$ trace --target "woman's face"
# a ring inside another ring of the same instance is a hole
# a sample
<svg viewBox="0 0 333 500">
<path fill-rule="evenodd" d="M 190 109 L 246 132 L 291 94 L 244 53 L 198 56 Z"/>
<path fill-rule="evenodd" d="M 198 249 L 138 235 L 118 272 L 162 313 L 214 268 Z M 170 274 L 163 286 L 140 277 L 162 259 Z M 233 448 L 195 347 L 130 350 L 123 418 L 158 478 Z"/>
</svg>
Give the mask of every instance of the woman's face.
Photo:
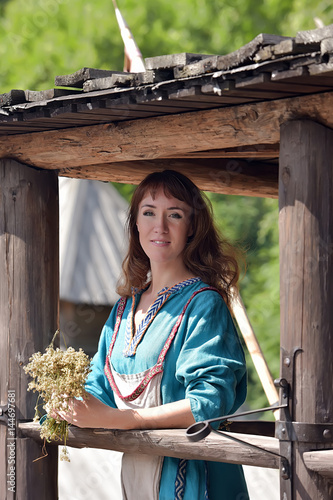
<svg viewBox="0 0 333 500">
<path fill-rule="evenodd" d="M 154 198 L 148 191 L 144 196 L 139 205 L 137 219 L 137 227 L 139 234 L 139 240 L 142 247 L 151 262 L 160 263 L 174 263 L 183 261 L 182 253 L 189 237 L 192 233 L 191 220 L 191 209 L 186 203 L 175 198 L 166 196 L 162 188 L 156 192 Z"/>
</svg>

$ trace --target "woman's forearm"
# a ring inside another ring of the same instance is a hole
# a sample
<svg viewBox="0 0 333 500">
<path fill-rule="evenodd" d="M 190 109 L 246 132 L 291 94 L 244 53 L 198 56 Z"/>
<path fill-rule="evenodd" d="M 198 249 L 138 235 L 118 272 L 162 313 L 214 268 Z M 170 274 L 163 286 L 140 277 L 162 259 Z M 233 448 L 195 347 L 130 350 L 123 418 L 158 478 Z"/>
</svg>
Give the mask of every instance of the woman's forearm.
<svg viewBox="0 0 333 500">
<path fill-rule="evenodd" d="M 60 417 L 79 427 L 88 428 L 131 429 L 149 429 L 172 428 L 185 428 L 194 423 L 194 418 L 191 411 L 189 399 L 185 399 L 175 402 L 150 408 L 134 409 L 118 409 L 112 408 L 106 405 L 93 396 L 89 394 L 84 400 L 73 400 L 71 410 L 59 413 Z"/>
<path fill-rule="evenodd" d="M 189 399 L 185 399 L 178 401 L 155 407 L 132 410 L 130 410 L 133 414 L 128 416 L 130 425 L 132 425 L 132 420 L 134 425 L 128 428 L 148 429 L 173 428 L 185 428 L 194 423 L 195 421 L 191 411 L 190 403 Z"/>
</svg>

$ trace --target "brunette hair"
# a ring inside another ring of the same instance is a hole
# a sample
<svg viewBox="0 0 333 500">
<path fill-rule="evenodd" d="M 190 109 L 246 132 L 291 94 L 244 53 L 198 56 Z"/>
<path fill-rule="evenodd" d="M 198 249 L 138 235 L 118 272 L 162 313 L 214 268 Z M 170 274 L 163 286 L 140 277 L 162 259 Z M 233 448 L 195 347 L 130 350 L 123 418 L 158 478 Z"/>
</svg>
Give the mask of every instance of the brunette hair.
<svg viewBox="0 0 333 500">
<path fill-rule="evenodd" d="M 191 207 L 191 225 L 193 229 L 193 233 L 189 238 L 183 253 L 183 260 L 189 271 L 195 276 L 200 277 L 202 281 L 217 288 L 222 294 L 228 305 L 232 287 L 236 287 L 240 272 L 238 262 L 239 251 L 219 234 L 214 224 L 211 204 L 208 199 L 189 178 L 179 172 L 171 170 L 151 173 L 138 185 L 132 197 L 127 220 L 127 228 L 129 235 L 129 249 L 122 266 L 123 274 L 117 288 L 117 294 L 124 296 L 130 296 L 133 288 L 142 288 L 149 282 L 150 262 L 139 242 L 139 235 L 136 224 L 139 205 L 148 191 L 154 198 L 158 190 L 162 188 L 165 195 L 179 199 Z"/>
</svg>

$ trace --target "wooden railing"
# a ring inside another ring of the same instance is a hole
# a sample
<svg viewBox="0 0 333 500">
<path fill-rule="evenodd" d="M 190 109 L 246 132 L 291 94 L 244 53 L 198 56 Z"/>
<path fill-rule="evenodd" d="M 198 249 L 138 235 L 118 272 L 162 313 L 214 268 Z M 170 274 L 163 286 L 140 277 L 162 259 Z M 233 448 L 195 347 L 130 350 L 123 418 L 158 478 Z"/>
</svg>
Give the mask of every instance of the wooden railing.
<svg viewBox="0 0 333 500">
<path fill-rule="evenodd" d="M 87 447 L 92 448 L 108 449 L 122 452 L 150 454 L 180 458 L 197 459 L 257 466 L 269 468 L 279 468 L 279 440 L 273 437 L 229 432 L 213 432 L 205 438 L 199 442 L 192 442 L 186 437 L 184 429 L 146 430 L 142 431 L 132 430 L 82 429 L 72 426 L 69 430 L 67 444 L 72 447 L 79 448 Z M 28 423 L 19 423 L 19 429 L 21 437 L 29 437 L 40 442 L 40 427 L 38 423 Z M 256 446 L 256 448 L 248 446 L 248 444 Z"/>
</svg>

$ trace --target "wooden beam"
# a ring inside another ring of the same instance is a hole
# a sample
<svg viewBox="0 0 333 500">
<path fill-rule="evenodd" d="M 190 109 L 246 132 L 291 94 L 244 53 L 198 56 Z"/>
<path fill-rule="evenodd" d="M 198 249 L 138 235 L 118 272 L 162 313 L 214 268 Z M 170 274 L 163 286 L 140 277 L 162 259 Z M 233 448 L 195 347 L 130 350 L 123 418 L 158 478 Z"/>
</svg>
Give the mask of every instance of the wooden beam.
<svg viewBox="0 0 333 500">
<path fill-rule="evenodd" d="M 332 384 L 333 376 L 333 310 L 332 306 L 333 286 L 333 194 L 333 131 L 309 120 L 300 120 L 284 124 L 281 129 L 279 193 L 280 205 L 280 276 L 281 310 L 281 376 L 287 379 L 291 386 L 292 401 L 290 405 L 291 420 L 315 428 L 315 424 L 328 424 L 331 420 L 333 412 Z M 318 475 L 310 473 L 302 459 L 303 453 L 327 447 L 332 439 L 325 439 L 324 435 L 317 440 L 309 435 L 301 435 L 292 444 L 286 440 L 287 447 L 292 447 L 292 498 L 303 498 L 327 500 L 332 498 L 329 483 Z M 295 349 L 298 349 L 296 356 L 292 356 Z M 280 440 L 283 447 L 284 440 Z"/>
<path fill-rule="evenodd" d="M 279 156 L 279 144 L 252 144 L 254 145 L 235 148 L 217 149 L 184 153 L 183 155 L 178 154 L 178 159 L 196 159 L 205 158 L 209 159 L 216 158 L 228 158 L 235 159 L 239 158 L 244 159 L 258 160 L 277 159 Z"/>
<path fill-rule="evenodd" d="M 33 133 L 16 136 L 6 136 L 0 140 L 0 157 L 14 158 L 26 164 L 46 169 L 57 169 L 78 167 L 124 161 L 152 160 L 171 156 L 175 157 L 185 153 L 212 149 L 239 148 L 256 144 L 278 144 L 280 139 L 280 125 L 285 121 L 300 118 L 313 118 L 328 126 L 333 127 L 333 92 L 310 95 L 208 110 L 104 124 Z"/>
<path fill-rule="evenodd" d="M 117 182 L 123 182 L 131 184 L 137 184 L 150 172 L 168 169 L 173 169 L 181 172 L 188 176 L 200 189 L 220 193 L 273 198 L 278 198 L 278 166 L 264 162 L 246 161 L 237 159 L 175 160 L 146 160 L 92 165 L 59 170 L 59 175 L 63 176 Z"/>
<path fill-rule="evenodd" d="M 313 451 L 303 453 L 303 459 L 305 464 L 308 469 L 328 478 L 333 479 L 333 449 Z M 333 484 L 332 486 L 331 499 L 333 496 Z"/>
<path fill-rule="evenodd" d="M 200 460 L 205 460 L 252 465 L 269 468 L 278 468 L 279 457 L 273 454 L 278 452 L 278 442 L 277 438 L 234 433 L 228 433 L 231 438 L 235 438 L 262 448 L 258 450 L 247 445 L 226 437 L 221 433 L 212 433 L 199 442 L 192 442 L 186 437 L 184 429 L 148 430 L 143 431 L 135 430 L 128 431 L 97 429 L 82 429 L 72 426 L 69 430 L 67 444 L 72 447 L 81 448 L 87 447 L 92 448 L 110 449 L 123 452 L 148 454 Z M 28 423 L 20 423 L 19 428 L 22 436 L 27 436 L 40 441 L 40 424 Z M 267 453 L 262 450 L 267 450 L 272 453 Z"/>
<path fill-rule="evenodd" d="M 1 354 L 0 375 L 1 404 L 9 403 L 9 425 L 0 425 L 0 499 L 57 500 L 57 450 L 52 451 L 47 460 L 33 461 L 35 457 L 41 453 L 41 446 L 29 438 L 15 439 L 16 423 L 20 420 L 33 418 L 37 395 L 27 391 L 28 378 L 22 368 L 34 352 L 41 351 L 49 344 L 58 322 L 58 180 L 55 172 L 35 170 L 12 160 L 0 160 L 0 350 Z"/>
</svg>

